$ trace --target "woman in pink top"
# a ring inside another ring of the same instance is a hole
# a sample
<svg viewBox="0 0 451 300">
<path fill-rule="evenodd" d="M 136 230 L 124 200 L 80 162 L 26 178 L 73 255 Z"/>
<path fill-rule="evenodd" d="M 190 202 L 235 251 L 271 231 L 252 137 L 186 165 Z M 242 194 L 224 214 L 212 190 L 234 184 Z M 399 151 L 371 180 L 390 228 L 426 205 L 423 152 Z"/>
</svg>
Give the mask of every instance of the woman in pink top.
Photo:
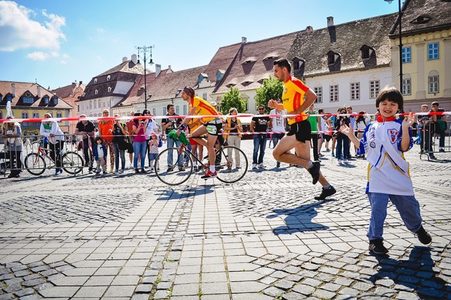
<svg viewBox="0 0 451 300">
<path fill-rule="evenodd" d="M 135 173 L 146 173 L 144 168 L 146 152 L 146 139 L 145 134 L 146 122 L 144 119 L 140 119 L 136 118 L 133 125 L 133 139 L 134 161 L 133 166 L 135 170 Z M 138 167 L 138 158 L 140 156 L 141 166 L 140 170 Z M 139 113 L 135 113 L 135 117 L 142 115 Z"/>
</svg>

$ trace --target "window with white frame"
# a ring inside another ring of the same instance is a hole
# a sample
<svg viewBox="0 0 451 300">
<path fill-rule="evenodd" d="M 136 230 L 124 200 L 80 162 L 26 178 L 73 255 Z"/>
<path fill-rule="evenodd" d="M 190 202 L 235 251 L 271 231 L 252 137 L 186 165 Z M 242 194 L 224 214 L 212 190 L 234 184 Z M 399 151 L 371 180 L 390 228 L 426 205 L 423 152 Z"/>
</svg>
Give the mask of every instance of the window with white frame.
<svg viewBox="0 0 451 300">
<path fill-rule="evenodd" d="M 185 105 L 187 104 L 183 105 L 183 115 L 187 115 L 187 105 Z"/>
<path fill-rule="evenodd" d="M 22 118 L 24 119 L 28 118 L 28 112 L 22 112 Z"/>
<path fill-rule="evenodd" d="M 33 118 L 39 118 L 39 116 L 40 118 L 39 113 L 36 112 L 32 114 Z"/>
<path fill-rule="evenodd" d="M 111 87 L 108 87 L 108 92 L 111 93 L 112 89 Z"/>
<path fill-rule="evenodd" d="M 99 94 L 98 93 L 98 90 L 96 88 L 95 90 L 95 95 Z"/>
<path fill-rule="evenodd" d="M 379 93 L 380 87 L 380 81 L 378 80 L 372 80 L 374 81 L 370 81 L 370 88 L 369 93 L 370 99 L 375 99 Z"/>
<path fill-rule="evenodd" d="M 403 47 L 402 50 L 402 63 L 411 63 L 412 56 L 411 51 L 411 47 Z"/>
<path fill-rule="evenodd" d="M 94 83 L 97 83 L 97 78 L 94 78 Z"/>
<path fill-rule="evenodd" d="M 62 118 L 62 113 L 61 112 L 57 112 L 56 117 L 58 118 Z"/>
<path fill-rule="evenodd" d="M 107 77 L 107 81 L 109 81 L 111 79 L 111 75 L 108 75 Z"/>
<path fill-rule="evenodd" d="M 360 98 L 360 84 L 359 82 L 355 82 L 350 84 L 351 100 L 359 100 Z"/>
<path fill-rule="evenodd" d="M 178 105 L 176 105 L 175 110 L 176 114 L 180 114 L 180 106 Z"/>
<path fill-rule="evenodd" d="M 434 94 L 439 93 L 439 75 L 437 71 L 431 71 L 428 76 L 428 93 L 430 94 Z"/>
<path fill-rule="evenodd" d="M 339 92 L 338 85 L 330 85 L 330 102 L 338 102 L 339 100 Z"/>
<path fill-rule="evenodd" d="M 163 107 L 163 115 L 167 115 L 167 108 L 165 107 Z"/>
<path fill-rule="evenodd" d="M 411 79 L 410 77 L 404 77 L 402 83 L 402 94 L 405 95 L 411 95 L 412 92 Z"/>
<path fill-rule="evenodd" d="M 428 43 L 428 60 L 438 60 L 439 58 L 439 44 L 438 42 L 434 42 L 432 43 Z"/>
<path fill-rule="evenodd" d="M 322 87 L 316 87 L 315 86 L 314 91 L 317 96 L 316 103 L 323 103 L 323 98 Z"/>
<path fill-rule="evenodd" d="M 203 93 L 203 99 L 207 100 L 207 93 Z"/>
<path fill-rule="evenodd" d="M 152 113 L 155 117 L 157 113 L 156 111 L 156 108 L 154 108 L 152 109 Z"/>
</svg>

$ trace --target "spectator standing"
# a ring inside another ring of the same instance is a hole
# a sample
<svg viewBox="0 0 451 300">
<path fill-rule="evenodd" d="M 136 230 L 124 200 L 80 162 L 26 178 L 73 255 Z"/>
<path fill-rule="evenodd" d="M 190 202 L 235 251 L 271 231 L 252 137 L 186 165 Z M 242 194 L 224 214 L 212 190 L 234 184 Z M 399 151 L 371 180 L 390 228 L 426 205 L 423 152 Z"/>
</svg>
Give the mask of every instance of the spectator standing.
<svg viewBox="0 0 451 300">
<path fill-rule="evenodd" d="M 108 150 L 110 154 L 110 173 L 113 173 L 114 159 L 114 149 L 112 139 L 113 141 L 113 135 L 112 133 L 114 125 L 114 120 L 110 118 L 111 119 L 105 119 L 101 120 L 98 122 L 99 132 L 99 136 L 102 137 L 103 142 L 105 146 Z M 109 111 L 110 110 L 107 109 L 103 110 L 103 118 L 108 118 L 109 116 Z"/>
<path fill-rule="evenodd" d="M 167 166 L 168 164 L 168 172 L 172 171 L 173 161 L 173 154 L 171 148 L 180 146 L 180 141 L 168 136 L 169 132 L 174 129 L 178 128 L 182 121 L 175 112 L 174 104 L 167 104 L 167 118 L 162 119 L 161 123 L 162 125 L 162 130 L 166 136 L 167 142 L 167 148 L 171 150 L 168 151 Z"/>
<path fill-rule="evenodd" d="M 230 108 L 229 112 L 229 116 L 227 118 L 226 123 L 224 127 L 224 134 L 226 138 L 227 144 L 230 146 L 234 146 L 240 149 L 242 134 L 242 126 L 241 122 L 237 116 L 238 112 L 236 108 Z M 235 164 L 238 169 L 241 167 L 240 156 L 238 151 L 235 151 Z M 228 149 L 228 155 L 230 167 L 231 169 L 233 162 L 232 149 Z"/>
<path fill-rule="evenodd" d="M 89 173 L 91 173 L 93 169 L 93 153 L 92 148 L 94 144 L 95 126 L 91 121 L 82 119 L 87 117 L 83 114 L 79 116 L 81 120 L 76 124 L 75 135 L 82 135 L 82 147 L 85 163 L 85 167 L 89 167 Z"/>
<path fill-rule="evenodd" d="M 267 131 L 268 127 L 271 127 L 271 121 L 268 116 L 254 116 L 252 119 L 250 129 L 253 134 L 254 134 L 253 139 L 253 160 L 252 169 L 264 169 L 263 161 L 265 152 L 267 137 Z M 263 115 L 265 112 L 265 108 L 262 106 L 258 106 L 258 115 Z"/>
<path fill-rule="evenodd" d="M 338 164 L 341 165 L 345 162 L 346 163 L 348 158 L 346 154 L 350 147 L 349 141 L 350 142 L 349 138 L 344 134 L 340 132 L 339 131 L 340 127 L 344 125 L 348 126 L 353 132 L 353 128 L 350 127 L 350 121 L 348 117 L 346 116 L 347 112 L 345 107 L 339 110 L 339 112 L 340 116 L 337 116 L 337 118 L 335 122 L 336 138 L 336 157 L 338 160 Z"/>
<path fill-rule="evenodd" d="M 284 116 L 286 115 L 286 110 L 279 107 L 276 107 L 270 111 L 271 119 L 271 123 L 272 139 L 273 147 L 275 148 L 279 141 L 285 136 L 286 128 L 287 124 L 286 119 Z M 282 162 L 278 161 L 276 163 L 276 168 L 280 167 L 281 163 Z M 275 115 L 279 115 L 280 116 L 275 116 Z"/>
<path fill-rule="evenodd" d="M 62 173 L 62 167 L 61 169 L 62 161 L 62 150 L 64 146 L 64 135 L 57 122 L 53 120 L 45 120 L 53 117 L 50 113 L 46 113 L 40 127 L 40 135 L 46 138 L 49 144 L 50 150 L 50 157 L 54 160 L 56 167 L 55 172 L 55 176 Z"/>
<path fill-rule="evenodd" d="M 21 159 L 23 145 L 22 138 L 22 132 L 20 124 L 17 122 L 7 122 L 4 126 L 4 132 L 0 133 L 5 137 L 5 144 L 7 153 L 7 157 L 9 160 L 11 172 L 8 176 L 8 178 L 16 178 L 20 177 L 21 170 L 22 166 Z M 8 116 L 7 119 L 12 119 L 12 117 Z"/>
<path fill-rule="evenodd" d="M 319 133 L 318 125 L 319 117 L 317 116 L 309 116 L 308 120 L 310 124 L 311 128 L 311 140 L 312 144 L 314 161 L 319 161 L 319 149 L 318 145 Z M 307 114 L 312 115 L 314 115 L 318 113 L 314 110 L 314 104 L 312 104 L 309 108 Z"/>
<path fill-rule="evenodd" d="M 149 159 L 150 171 L 153 172 L 156 170 L 154 169 L 159 167 L 154 165 L 157 157 L 159 153 L 159 148 L 158 150 L 159 144 L 159 137 L 154 131 L 151 135 L 151 138 L 148 144 L 149 150 Z"/>
<path fill-rule="evenodd" d="M 114 175 L 122 174 L 125 170 L 125 151 L 127 148 L 127 142 L 126 131 L 123 125 L 118 118 L 117 120 L 116 118 L 113 128 L 113 141 L 112 139 L 114 149 L 115 159 L 115 170 Z M 119 159 L 121 162 L 121 167 L 119 170 Z M 115 115 L 117 119 L 120 115 Z"/>
<path fill-rule="evenodd" d="M 445 121 L 444 122 L 442 114 L 444 111 L 444 109 L 439 108 L 439 103 L 435 101 L 433 101 L 431 107 L 431 111 L 435 114 L 433 115 L 434 127 L 434 132 L 438 134 L 439 136 L 439 152 L 445 152 L 445 133 L 447 125 Z"/>
<path fill-rule="evenodd" d="M 146 147 L 146 142 L 145 131 L 146 123 L 144 119 L 135 119 L 133 127 L 133 138 L 134 160 L 133 166 L 136 173 L 145 173 L 145 165 Z M 142 168 L 138 168 L 138 158 L 141 162 L 140 167 Z M 136 112 L 135 116 L 140 116 L 140 114 Z"/>
<path fill-rule="evenodd" d="M 104 175 L 107 174 L 106 160 L 107 156 L 107 149 L 102 138 L 100 136 L 95 138 L 95 144 L 93 150 L 94 156 L 96 163 L 96 175 L 100 175 L 101 170 L 102 170 Z"/>
</svg>

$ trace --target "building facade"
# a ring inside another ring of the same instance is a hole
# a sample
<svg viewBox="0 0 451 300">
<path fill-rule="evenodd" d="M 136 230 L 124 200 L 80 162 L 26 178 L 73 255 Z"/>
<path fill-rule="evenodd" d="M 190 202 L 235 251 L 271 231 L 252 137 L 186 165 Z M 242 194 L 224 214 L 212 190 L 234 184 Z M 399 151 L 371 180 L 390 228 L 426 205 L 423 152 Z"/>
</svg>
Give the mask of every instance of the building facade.
<svg viewBox="0 0 451 300">
<path fill-rule="evenodd" d="M 402 44 L 402 68 L 403 74 L 402 91 L 405 98 L 405 111 L 419 111 L 420 104 L 429 104 L 434 101 L 438 101 L 441 107 L 448 111 L 451 109 L 451 2 L 439 0 L 405 0 L 402 10 L 401 28 Z M 399 19 L 397 19 L 390 33 L 390 38 L 392 50 L 392 74 L 394 83 L 399 89 L 400 85 Z"/>
<path fill-rule="evenodd" d="M 81 81 L 77 82 L 73 82 L 72 84 L 52 90 L 53 93 L 64 101 L 72 107 L 69 114 L 70 117 L 75 117 L 79 115 L 78 106 L 78 102 L 79 98 L 83 95 L 85 87 Z M 69 126 L 69 132 L 74 133 L 76 126 L 76 122 L 72 121 Z"/>
<path fill-rule="evenodd" d="M 65 102 L 52 92 L 46 89 L 37 83 L 5 81 L 0 81 L 0 119 L 7 117 L 6 112 L 6 108 L 7 102 L 11 101 L 11 105 L 14 118 L 20 118 L 24 119 L 33 118 L 43 118 L 45 113 L 51 113 L 52 117 L 59 118 L 68 117 L 72 108 L 70 105 Z M 22 129 L 25 134 L 39 134 L 40 122 L 23 122 L 21 125 Z M 64 133 L 69 133 L 69 122 L 62 122 L 60 126 Z"/>
</svg>

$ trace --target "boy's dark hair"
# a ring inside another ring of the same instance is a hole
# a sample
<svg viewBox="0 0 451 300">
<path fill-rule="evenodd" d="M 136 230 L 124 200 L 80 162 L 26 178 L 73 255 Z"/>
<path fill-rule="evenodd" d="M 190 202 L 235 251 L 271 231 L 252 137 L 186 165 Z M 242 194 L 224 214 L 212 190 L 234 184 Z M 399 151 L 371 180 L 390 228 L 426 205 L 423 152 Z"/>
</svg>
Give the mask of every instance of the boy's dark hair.
<svg viewBox="0 0 451 300">
<path fill-rule="evenodd" d="M 283 68 L 283 67 L 287 68 L 288 72 L 292 73 L 291 72 L 291 65 L 287 59 L 278 59 L 280 60 L 275 60 L 273 64 L 273 65 L 277 65 L 278 67 Z"/>
<path fill-rule="evenodd" d="M 319 109 L 318 112 L 319 114 L 323 114 L 324 110 L 325 109 Z"/>
<path fill-rule="evenodd" d="M 167 106 L 167 110 L 168 112 L 170 108 L 174 106 L 174 104 L 168 104 Z"/>
<path fill-rule="evenodd" d="M 376 108 L 378 108 L 380 102 L 385 101 L 383 100 L 388 100 L 392 102 L 397 103 L 399 108 L 399 112 L 404 112 L 403 109 L 403 101 L 404 103 L 403 97 L 401 93 L 397 88 L 393 87 L 389 87 L 381 90 L 379 94 L 376 99 Z"/>
<path fill-rule="evenodd" d="M 98 135 L 95 139 L 95 142 L 96 144 L 99 139 L 102 143 L 104 142 L 102 138 L 99 136 Z"/>
</svg>

